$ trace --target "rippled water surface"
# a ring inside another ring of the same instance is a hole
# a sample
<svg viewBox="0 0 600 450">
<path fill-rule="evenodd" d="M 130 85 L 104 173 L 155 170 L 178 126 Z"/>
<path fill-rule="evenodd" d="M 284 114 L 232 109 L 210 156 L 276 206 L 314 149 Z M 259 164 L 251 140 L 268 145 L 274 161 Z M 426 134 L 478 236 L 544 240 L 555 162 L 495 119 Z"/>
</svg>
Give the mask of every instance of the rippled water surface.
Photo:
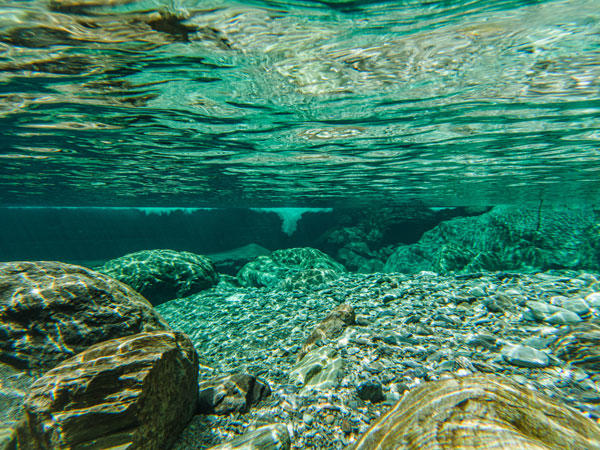
<svg viewBox="0 0 600 450">
<path fill-rule="evenodd" d="M 379 201 L 400 202 L 418 199 L 433 205 L 503 203 L 530 200 L 598 200 L 600 192 L 600 13 L 598 0 L 530 1 L 259 1 L 245 2 L 186 0 L 70 0 L 34 1 L 0 0 L 0 203 L 6 205 L 74 205 L 273 206 L 280 205 L 331 206 Z"/>
</svg>

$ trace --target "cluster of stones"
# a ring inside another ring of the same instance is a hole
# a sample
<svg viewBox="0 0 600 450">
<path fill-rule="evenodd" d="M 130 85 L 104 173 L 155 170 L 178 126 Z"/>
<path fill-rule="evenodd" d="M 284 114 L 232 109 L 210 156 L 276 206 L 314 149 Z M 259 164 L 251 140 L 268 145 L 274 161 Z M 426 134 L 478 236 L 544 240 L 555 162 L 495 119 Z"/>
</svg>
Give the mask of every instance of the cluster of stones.
<svg viewBox="0 0 600 450">
<path fill-rule="evenodd" d="M 183 333 L 172 330 L 146 299 L 125 284 L 100 273 L 81 267 L 55 262 L 0 263 L 0 361 L 0 448 L 15 449 L 96 448 L 128 448 L 161 449 L 169 448 L 194 414 L 225 414 L 245 411 L 271 393 L 268 387 L 249 374 L 236 374 L 198 381 L 199 365 L 197 352 L 189 338 Z"/>
<path fill-rule="evenodd" d="M 570 271 L 555 271 L 531 274 L 501 272 L 446 276 L 425 272 L 410 276 L 398 274 L 350 274 L 313 249 L 289 249 L 242 269 L 238 278 L 226 277 L 209 289 L 153 307 L 146 299 L 125 284 L 95 271 L 60 263 L 0 263 L 0 336 L 0 373 L 3 389 L 0 431 L 0 448 L 209 448 L 311 448 L 338 449 L 348 446 L 359 449 L 384 448 L 563 448 L 600 449 L 600 345 L 600 281 L 595 274 Z M 189 285 L 188 266 L 171 281 Z M 268 280 L 268 267 L 275 271 L 268 288 L 252 286 L 258 280 Z M 329 275 L 313 277 L 315 270 Z"/>
<path fill-rule="evenodd" d="M 448 276 L 425 272 L 411 276 L 396 274 L 347 274 L 317 289 L 292 291 L 241 287 L 223 280 L 219 285 L 196 296 L 163 304 L 157 308 L 172 325 L 185 331 L 202 351 L 205 362 L 217 373 L 239 370 L 257 375 L 271 387 L 271 396 L 242 415 L 212 416 L 209 422 L 194 419 L 174 447 L 178 449 L 215 444 L 273 424 L 287 424 L 292 433 L 291 448 L 337 449 L 356 444 L 363 448 L 376 448 L 380 433 L 360 440 L 370 428 L 398 427 L 397 438 L 410 441 L 409 429 L 438 406 L 441 413 L 422 426 L 433 430 L 448 429 L 448 434 L 436 436 L 414 448 L 432 448 L 451 439 L 466 439 L 463 448 L 519 448 L 515 443 L 534 442 L 530 448 L 559 448 L 580 439 L 574 448 L 599 448 L 600 431 L 595 421 L 600 419 L 599 333 L 598 328 L 600 284 L 596 275 L 571 271 L 554 271 L 531 274 L 503 272 Z M 572 311 L 580 321 L 547 322 L 549 316 L 540 316 L 531 302 L 541 302 L 555 312 Z M 427 398 L 443 390 L 456 391 L 462 402 L 427 406 Z M 547 439 L 534 436 L 527 429 L 527 423 L 541 423 L 549 417 L 558 417 L 540 428 Z M 456 434 L 468 423 L 473 424 L 472 435 L 481 439 L 478 444 Z M 413 448 L 401 440 L 393 444 L 385 441 L 380 448 Z M 489 421 L 500 416 L 497 435 L 489 436 Z M 401 423 L 408 410 L 415 412 L 414 422 Z M 523 422 L 511 421 L 517 410 Z M 399 401 L 394 414 L 384 415 Z M 201 430 L 209 425 L 212 431 L 209 436 Z M 393 424 L 376 422 L 385 416 Z M 507 430 L 518 430 L 510 439 Z M 493 402 L 494 409 L 484 409 Z"/>
</svg>

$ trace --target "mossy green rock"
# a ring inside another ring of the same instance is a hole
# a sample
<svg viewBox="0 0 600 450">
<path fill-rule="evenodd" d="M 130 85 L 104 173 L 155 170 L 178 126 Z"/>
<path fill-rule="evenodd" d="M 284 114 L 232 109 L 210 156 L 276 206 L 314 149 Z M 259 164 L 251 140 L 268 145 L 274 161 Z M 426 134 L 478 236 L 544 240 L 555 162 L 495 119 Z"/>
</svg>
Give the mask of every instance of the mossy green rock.
<svg viewBox="0 0 600 450">
<path fill-rule="evenodd" d="M 444 449 L 467 450 L 486 449 L 521 450 L 563 449 L 600 450 L 600 428 L 596 423 L 579 412 L 550 398 L 522 386 L 505 377 L 490 375 L 474 375 L 425 383 L 411 390 L 402 397 L 400 401 L 376 422 L 351 448 L 355 450 L 390 449 L 414 449 L 425 450 Z"/>
<path fill-rule="evenodd" d="M 270 255 L 260 256 L 240 269 L 237 275 L 239 281 L 243 286 L 265 287 L 290 290 L 300 288 L 312 288 L 336 279 L 345 271 L 343 266 L 319 250 L 311 248 L 294 248 L 273 251 Z"/>
<path fill-rule="evenodd" d="M 421 271 L 433 271 L 441 274 L 504 270 L 522 270 L 529 271 L 562 268 L 600 270 L 600 241 L 594 238 L 597 234 L 597 224 L 600 218 L 592 208 L 578 207 L 561 207 L 557 206 L 544 208 L 532 204 L 528 206 L 498 206 L 481 216 L 457 218 L 443 222 L 423 235 L 417 243 L 398 247 L 385 263 L 384 272 L 417 273 Z"/>
<path fill-rule="evenodd" d="M 208 257 L 184 251 L 176 251 L 165 249 L 156 249 L 136 252 L 107 262 L 98 270 L 127 284 L 147 298 L 154 306 L 169 300 L 185 297 L 211 287 L 218 282 L 218 277 L 213 264 Z"/>
</svg>

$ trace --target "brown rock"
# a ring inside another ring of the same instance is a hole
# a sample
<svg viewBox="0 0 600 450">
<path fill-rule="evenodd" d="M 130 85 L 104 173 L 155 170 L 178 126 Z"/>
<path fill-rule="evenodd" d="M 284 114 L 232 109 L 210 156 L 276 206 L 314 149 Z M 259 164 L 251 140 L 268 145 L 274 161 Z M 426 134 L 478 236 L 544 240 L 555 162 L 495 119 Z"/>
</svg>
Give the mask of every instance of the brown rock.
<svg viewBox="0 0 600 450">
<path fill-rule="evenodd" d="M 302 359 L 306 354 L 315 347 L 315 342 L 322 339 L 330 339 L 340 335 L 345 327 L 355 324 L 355 315 L 353 307 L 348 304 L 340 304 L 322 321 L 318 324 L 306 340 L 298 356 L 298 361 Z"/>
<path fill-rule="evenodd" d="M 229 414 L 233 412 L 247 412 L 251 406 L 258 403 L 265 397 L 270 395 L 270 389 L 268 385 L 251 375 L 243 373 L 237 373 L 224 376 L 201 382 L 199 386 L 199 392 L 198 413 L 203 414 L 213 414 L 222 415 Z"/>
<path fill-rule="evenodd" d="M 553 348 L 555 353 L 558 357 L 575 365 L 594 371 L 600 371 L 600 323 L 589 322 L 574 326 L 567 334 L 554 343 Z"/>
<path fill-rule="evenodd" d="M 187 336 L 181 333 L 163 331 L 139 334 L 100 343 L 65 361 L 36 380 L 25 403 L 25 416 L 13 434 L 13 448 L 36 450 L 66 448 L 107 448 L 156 450 L 168 448 L 194 414 L 196 406 L 198 362 L 196 352 Z"/>
<path fill-rule="evenodd" d="M 469 450 L 482 449 L 529 450 L 572 449 L 585 450 L 600 449 L 600 427 L 577 411 L 534 391 L 529 390 L 504 377 L 487 375 L 470 376 L 426 383 L 411 390 L 391 409 L 376 422 L 351 448 L 356 449 L 412 449 L 425 450 L 442 449 Z"/>
<path fill-rule="evenodd" d="M 11 262 L 0 264 L 0 361 L 22 370 L 44 371 L 98 342 L 147 331 L 168 330 L 169 326 L 142 296 L 126 285 L 109 277 L 82 267 L 58 262 Z"/>
</svg>

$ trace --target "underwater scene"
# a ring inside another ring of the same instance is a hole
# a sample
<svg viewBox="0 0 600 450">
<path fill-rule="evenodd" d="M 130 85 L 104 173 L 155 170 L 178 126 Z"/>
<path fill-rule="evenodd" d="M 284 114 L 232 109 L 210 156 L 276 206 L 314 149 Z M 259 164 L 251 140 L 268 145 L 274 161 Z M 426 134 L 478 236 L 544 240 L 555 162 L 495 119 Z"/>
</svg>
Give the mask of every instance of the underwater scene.
<svg viewBox="0 0 600 450">
<path fill-rule="evenodd" d="M 593 0 L 0 0 L 0 450 L 337 449 L 372 450 L 600 450 L 600 2 Z"/>
</svg>

